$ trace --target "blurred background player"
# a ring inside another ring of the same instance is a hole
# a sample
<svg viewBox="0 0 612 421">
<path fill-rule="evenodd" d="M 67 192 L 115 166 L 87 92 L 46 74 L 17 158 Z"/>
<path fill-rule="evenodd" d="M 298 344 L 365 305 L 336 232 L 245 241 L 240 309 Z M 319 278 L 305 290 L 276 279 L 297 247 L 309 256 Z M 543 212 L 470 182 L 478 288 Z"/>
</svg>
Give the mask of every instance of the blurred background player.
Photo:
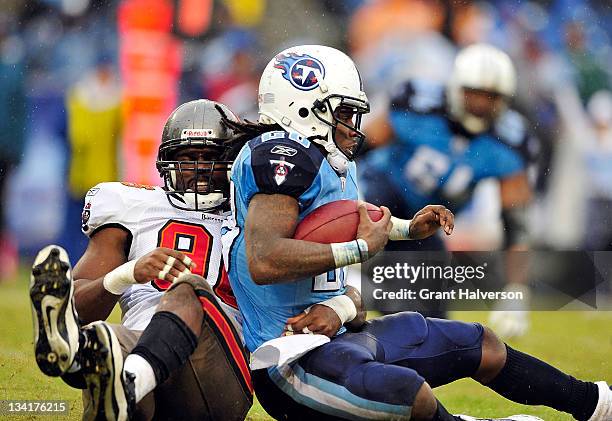
<svg viewBox="0 0 612 421">
<path fill-rule="evenodd" d="M 87 192 L 82 218 L 82 230 L 90 238 L 86 252 L 71 271 L 67 253 L 59 247 L 49 246 L 40 252 L 34 264 L 31 291 L 35 328 L 36 359 L 42 371 L 49 375 L 62 375 L 69 384 L 84 387 L 84 419 L 125 419 L 136 411 L 141 417 L 182 418 L 244 419 L 252 403 L 252 393 L 247 359 L 242 347 L 239 316 L 222 262 L 220 238 L 221 225 L 229 211 L 229 172 L 233 158 L 241 145 L 223 120 L 237 119 L 226 106 L 207 100 L 197 100 L 181 105 L 169 116 L 162 135 L 157 164 L 165 188 L 129 183 L 101 183 Z M 121 325 L 109 325 L 97 321 L 106 319 L 118 301 L 123 315 Z M 80 331 L 78 317 L 81 323 L 95 322 Z"/>
<path fill-rule="evenodd" d="M 391 100 L 388 116 L 379 117 L 376 123 L 377 143 L 393 143 L 388 146 L 374 150 L 360 162 L 360 178 L 363 196 L 367 202 L 389 206 L 394 215 L 406 217 L 428 203 L 441 203 L 457 213 L 470 203 L 475 189 L 482 180 L 493 178 L 499 180 L 499 198 L 505 235 L 504 245 L 507 250 L 524 251 L 528 246 L 527 209 L 532 197 L 529 170 L 537 158 L 538 142 L 529 132 L 526 120 L 508 105 L 516 90 L 516 74 L 511 59 L 501 50 L 485 44 L 475 44 L 458 52 L 449 82 L 445 85 L 432 80 L 414 79 L 405 82 Z M 496 321 L 502 321 L 508 326 L 497 326 L 503 336 L 512 336 L 524 333 L 527 321 L 524 313 L 515 312 L 508 315 L 500 313 L 495 316 Z M 395 242 L 388 244 L 387 250 L 445 250 L 441 237 L 433 236 L 426 240 L 415 242 Z M 525 278 L 514 264 L 511 283 L 525 283 Z"/>
</svg>

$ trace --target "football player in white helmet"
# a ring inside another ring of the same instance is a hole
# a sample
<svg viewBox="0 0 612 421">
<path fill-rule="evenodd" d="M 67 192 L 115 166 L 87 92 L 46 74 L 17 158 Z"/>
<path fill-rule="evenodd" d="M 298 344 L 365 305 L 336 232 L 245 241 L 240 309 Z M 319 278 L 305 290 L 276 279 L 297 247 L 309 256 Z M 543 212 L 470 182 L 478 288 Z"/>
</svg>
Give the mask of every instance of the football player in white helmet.
<svg viewBox="0 0 612 421">
<path fill-rule="evenodd" d="M 487 131 L 508 108 L 509 102 L 516 92 L 516 72 L 511 59 L 504 51 L 487 44 L 474 44 L 465 48 L 458 53 L 447 89 L 447 96 L 449 103 L 449 111 L 452 117 L 471 133 L 477 134 Z M 530 196 L 526 178 L 522 178 L 523 181 L 517 180 L 514 190 L 526 192 L 514 198 L 512 206 L 504 206 L 502 213 L 508 236 L 518 236 L 522 241 L 510 244 L 510 251 L 526 251 L 526 223 L 525 206 Z M 525 334 L 529 327 L 529 318 L 526 306 L 529 301 L 523 301 L 506 311 L 503 305 L 498 306 L 491 314 L 489 320 L 497 333 L 506 338 L 519 337 Z M 525 286 L 526 274 L 519 276 L 520 268 L 527 266 L 519 254 L 508 255 L 507 267 L 513 268 L 514 273 L 508 273 L 508 277 L 514 281 L 508 285 L 507 290 L 519 290 L 527 297 L 531 291 Z"/>
<path fill-rule="evenodd" d="M 348 163 L 355 158 L 365 139 L 365 135 L 360 130 L 362 115 L 369 112 L 369 103 L 362 86 L 360 76 L 352 60 L 340 51 L 326 46 L 313 45 L 302 47 L 300 55 L 289 49 L 278 54 L 274 60 L 270 61 L 263 72 L 259 86 L 259 122 L 266 124 L 277 124 L 285 130 L 295 132 L 325 148 L 327 161 L 338 174 L 345 175 L 348 169 Z M 288 82 L 301 93 L 298 97 L 285 87 Z M 351 139 L 347 141 L 345 136 L 346 131 L 351 131 Z M 322 63 L 334 63 L 325 66 Z"/>
<path fill-rule="evenodd" d="M 503 51 L 487 44 L 474 44 L 463 49 L 458 53 L 447 89 L 450 114 L 469 131 L 473 133 L 481 133 L 488 129 L 494 122 L 508 107 L 509 100 L 516 94 L 516 72 L 510 57 Z"/>
<path fill-rule="evenodd" d="M 388 113 L 375 123 L 386 141 L 394 140 L 391 145 L 374 151 L 360 162 L 360 183 L 365 200 L 389 206 L 395 216 L 404 217 L 413 213 L 425 203 L 441 203 L 459 213 L 471 200 L 482 181 L 494 179 L 499 183 L 499 214 L 503 227 L 503 247 L 510 252 L 508 258 L 515 261 L 505 266 L 514 268 L 507 275 L 509 290 L 520 291 L 526 296 L 530 291 L 525 286 L 526 277 L 515 268 L 524 268 L 519 251 L 527 251 L 529 239 L 527 213 L 532 197 L 531 176 L 538 158 L 539 142 L 532 134 L 525 118 L 508 106 L 516 91 L 516 73 L 510 57 L 499 49 L 487 44 L 475 44 L 466 47 L 457 54 L 452 72 L 446 85 L 436 81 L 416 78 L 405 81 L 393 94 Z M 514 305 L 513 311 L 498 311 L 490 314 L 497 333 L 506 338 L 520 336 L 527 332 L 529 324 L 524 300 Z M 445 250 L 445 243 L 439 238 L 433 237 L 421 243 L 391 244 L 386 249 L 397 251 L 414 249 L 427 250 Z M 399 176 L 393 177 L 382 177 L 390 171 Z"/>
</svg>

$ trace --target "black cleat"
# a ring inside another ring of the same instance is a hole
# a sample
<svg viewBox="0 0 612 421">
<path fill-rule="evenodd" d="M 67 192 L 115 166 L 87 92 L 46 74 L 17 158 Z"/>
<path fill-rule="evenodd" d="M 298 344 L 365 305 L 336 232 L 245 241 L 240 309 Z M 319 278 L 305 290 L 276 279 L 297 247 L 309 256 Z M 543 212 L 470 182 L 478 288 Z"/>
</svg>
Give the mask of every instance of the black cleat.
<svg viewBox="0 0 612 421">
<path fill-rule="evenodd" d="M 44 247 L 37 255 L 33 265 L 30 286 L 30 294 L 33 318 L 35 357 L 40 370 L 48 376 L 59 376 L 65 373 L 74 361 L 79 345 L 79 332 L 78 317 L 74 306 L 71 268 L 68 256 L 64 249 L 55 245 Z"/>
<path fill-rule="evenodd" d="M 123 358 L 120 345 L 114 333 L 106 323 L 98 321 L 87 326 L 83 329 L 86 339 L 81 355 L 81 369 L 86 381 L 91 397 L 91 403 L 84 409 L 83 420 L 106 420 L 110 421 L 121 420 L 127 420 L 131 418 L 135 407 L 135 399 L 134 378 L 131 373 L 123 373 Z"/>
</svg>

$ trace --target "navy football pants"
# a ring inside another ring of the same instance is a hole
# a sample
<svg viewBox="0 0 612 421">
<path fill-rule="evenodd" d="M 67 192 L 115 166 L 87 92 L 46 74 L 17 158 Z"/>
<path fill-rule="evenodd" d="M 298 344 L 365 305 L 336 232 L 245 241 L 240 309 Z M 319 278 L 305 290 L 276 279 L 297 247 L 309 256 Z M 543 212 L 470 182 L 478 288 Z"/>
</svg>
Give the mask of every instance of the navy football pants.
<svg viewBox="0 0 612 421">
<path fill-rule="evenodd" d="M 483 327 L 479 324 L 429 318 L 425 319 L 418 313 L 404 312 L 386 316 L 369 321 L 360 333 L 346 333 L 307 354 L 289 366 L 255 371 L 253 377 L 255 390 L 261 404 L 268 413 L 277 419 L 333 419 L 337 418 L 356 419 L 409 419 L 414 399 L 423 382 L 427 381 L 432 388 L 474 375 L 480 364 Z"/>
</svg>

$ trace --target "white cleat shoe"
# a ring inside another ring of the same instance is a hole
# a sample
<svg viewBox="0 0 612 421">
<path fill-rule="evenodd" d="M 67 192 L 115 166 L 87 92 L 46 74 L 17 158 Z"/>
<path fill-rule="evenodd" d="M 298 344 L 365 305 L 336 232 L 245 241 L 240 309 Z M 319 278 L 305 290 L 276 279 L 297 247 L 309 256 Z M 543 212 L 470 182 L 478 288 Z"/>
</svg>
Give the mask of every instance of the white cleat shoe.
<svg viewBox="0 0 612 421">
<path fill-rule="evenodd" d="M 465 415 L 455 415 L 465 421 L 545 421 L 540 418 L 535 416 L 527 415 L 516 415 L 510 416 L 503 418 L 477 418 Z"/>
<path fill-rule="evenodd" d="M 36 257 L 33 265 L 29 292 L 30 293 L 33 321 L 35 355 L 37 363 L 42 372 L 49 376 L 59 376 L 65 373 L 73 363 L 79 346 L 79 332 L 78 317 L 74 306 L 71 268 L 68 256 L 64 249 L 55 245 L 50 245 L 41 250 Z"/>
<path fill-rule="evenodd" d="M 601 381 L 596 383 L 598 387 L 599 396 L 597 405 L 595 410 L 593 414 L 588 421 L 612 421 L 612 386 L 610 386 L 605 382 Z"/>
</svg>

